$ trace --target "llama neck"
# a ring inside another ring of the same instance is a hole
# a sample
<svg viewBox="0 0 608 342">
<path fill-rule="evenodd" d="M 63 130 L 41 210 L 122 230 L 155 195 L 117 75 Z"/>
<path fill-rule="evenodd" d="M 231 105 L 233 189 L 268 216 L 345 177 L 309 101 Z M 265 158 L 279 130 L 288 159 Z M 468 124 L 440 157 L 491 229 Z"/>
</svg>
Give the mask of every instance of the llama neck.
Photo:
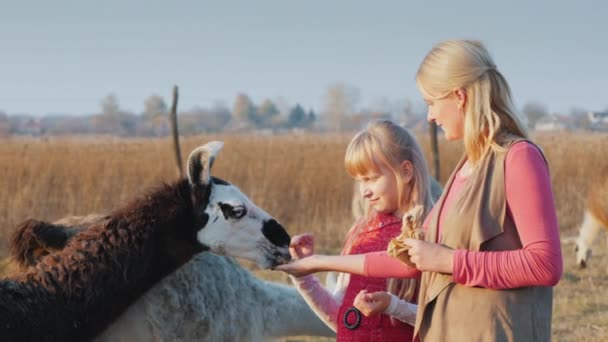
<svg viewBox="0 0 608 342">
<path fill-rule="evenodd" d="M 147 285 L 148 288 L 167 274 L 173 271 L 186 262 L 195 254 L 201 251 L 201 247 L 196 242 L 196 232 L 193 211 L 191 188 L 187 180 L 182 180 L 172 185 L 164 185 L 142 199 L 134 201 L 131 205 L 113 215 L 118 225 L 127 227 L 128 233 L 132 235 L 131 242 L 136 245 L 130 248 L 140 248 L 144 250 L 152 249 L 145 261 L 149 264 L 147 278 L 154 283 Z M 146 253 L 143 253 L 145 259 Z"/>
</svg>

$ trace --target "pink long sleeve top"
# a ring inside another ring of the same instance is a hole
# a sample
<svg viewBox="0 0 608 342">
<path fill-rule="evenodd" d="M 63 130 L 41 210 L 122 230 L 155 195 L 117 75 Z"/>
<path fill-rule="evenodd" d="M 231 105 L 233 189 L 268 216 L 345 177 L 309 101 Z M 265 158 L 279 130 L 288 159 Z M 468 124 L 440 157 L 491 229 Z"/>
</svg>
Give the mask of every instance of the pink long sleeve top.
<svg viewBox="0 0 608 342">
<path fill-rule="evenodd" d="M 513 145 L 507 153 L 505 164 L 505 184 L 507 207 L 507 213 L 514 222 L 522 244 L 522 249 L 506 251 L 480 251 L 456 250 L 453 259 L 453 278 L 456 283 L 493 289 L 507 289 L 531 286 L 555 286 L 562 275 L 563 265 L 555 207 L 548 168 L 539 150 L 533 144 L 523 141 Z M 415 277 L 420 275 L 419 271 L 408 266 L 384 252 L 368 253 L 365 259 L 365 272 L 367 276 L 378 277 Z M 444 208 L 452 207 L 467 178 L 457 174 L 452 185 L 448 190 Z M 440 214 L 438 228 L 438 237 L 444 229 L 449 229 L 449 222 L 444 222 L 444 209 Z M 436 206 L 424 223 L 424 229 L 428 228 L 429 218 L 437 208 Z"/>
</svg>

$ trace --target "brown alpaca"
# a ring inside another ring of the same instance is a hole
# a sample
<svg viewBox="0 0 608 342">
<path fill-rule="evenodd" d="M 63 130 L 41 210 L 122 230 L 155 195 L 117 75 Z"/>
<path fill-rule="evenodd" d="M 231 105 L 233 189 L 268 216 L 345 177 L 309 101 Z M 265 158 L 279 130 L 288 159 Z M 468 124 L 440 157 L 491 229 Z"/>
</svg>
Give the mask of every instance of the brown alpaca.
<svg viewBox="0 0 608 342">
<path fill-rule="evenodd" d="M 102 331 L 141 295 L 161 279 L 188 261 L 197 253 L 208 249 L 223 250 L 240 249 L 242 253 L 268 268 L 289 260 L 288 246 L 290 238 L 283 228 L 272 218 L 252 203 L 233 186 L 222 180 L 210 176 L 211 163 L 223 144 L 213 142 L 193 150 L 188 162 L 188 177 L 169 185 L 164 184 L 148 194 L 113 212 L 106 220 L 76 234 L 58 251 L 42 257 L 38 263 L 19 274 L 0 280 L 0 339 L 8 341 L 77 341 L 90 340 Z M 26 221 L 17 231 L 27 231 L 26 225 L 37 226 L 35 221 Z"/>
</svg>

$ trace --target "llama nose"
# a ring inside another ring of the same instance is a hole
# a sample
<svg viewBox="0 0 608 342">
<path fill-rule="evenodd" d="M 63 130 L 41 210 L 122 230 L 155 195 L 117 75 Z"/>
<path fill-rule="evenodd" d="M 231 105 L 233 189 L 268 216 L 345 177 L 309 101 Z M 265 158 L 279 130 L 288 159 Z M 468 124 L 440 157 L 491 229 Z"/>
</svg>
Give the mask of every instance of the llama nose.
<svg viewBox="0 0 608 342">
<path fill-rule="evenodd" d="M 269 220 L 264 222 L 262 228 L 262 232 L 265 237 L 275 246 L 288 248 L 291 238 L 282 226 L 274 219 Z"/>
<path fill-rule="evenodd" d="M 585 260 L 581 260 L 579 263 L 579 268 L 582 269 L 586 268 L 586 262 Z"/>
</svg>

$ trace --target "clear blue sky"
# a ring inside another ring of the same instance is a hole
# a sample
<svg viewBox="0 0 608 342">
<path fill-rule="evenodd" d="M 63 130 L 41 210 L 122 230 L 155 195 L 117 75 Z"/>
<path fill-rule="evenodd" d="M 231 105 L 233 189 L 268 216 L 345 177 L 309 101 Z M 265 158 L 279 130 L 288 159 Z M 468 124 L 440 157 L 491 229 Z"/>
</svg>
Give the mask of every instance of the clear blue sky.
<svg viewBox="0 0 608 342">
<path fill-rule="evenodd" d="M 531 99 L 546 104 L 551 112 L 566 111 L 575 106 L 591 110 L 602 110 L 608 107 L 608 1 L 381 1 L 332 0 L 166 1 L 93 0 L 17 1 L 2 0 L 0 15 L 0 109 L 8 113 L 64 113 L 81 114 L 98 112 L 100 99 L 110 93 L 115 93 L 123 109 L 142 112 L 144 99 L 155 92 L 169 100 L 172 84 L 179 84 L 181 93 L 180 109 L 187 109 L 197 105 L 208 106 L 220 99 L 231 107 L 237 92 L 246 92 L 255 102 L 282 97 L 292 105 L 297 102 L 317 110 L 322 108 L 323 96 L 328 85 L 338 81 L 360 88 L 362 106 L 384 97 L 392 101 L 407 98 L 417 102 L 419 98 L 414 82 L 415 71 L 427 51 L 438 41 L 450 38 L 476 38 L 487 44 L 498 66 L 510 81 L 519 107 Z"/>
</svg>

